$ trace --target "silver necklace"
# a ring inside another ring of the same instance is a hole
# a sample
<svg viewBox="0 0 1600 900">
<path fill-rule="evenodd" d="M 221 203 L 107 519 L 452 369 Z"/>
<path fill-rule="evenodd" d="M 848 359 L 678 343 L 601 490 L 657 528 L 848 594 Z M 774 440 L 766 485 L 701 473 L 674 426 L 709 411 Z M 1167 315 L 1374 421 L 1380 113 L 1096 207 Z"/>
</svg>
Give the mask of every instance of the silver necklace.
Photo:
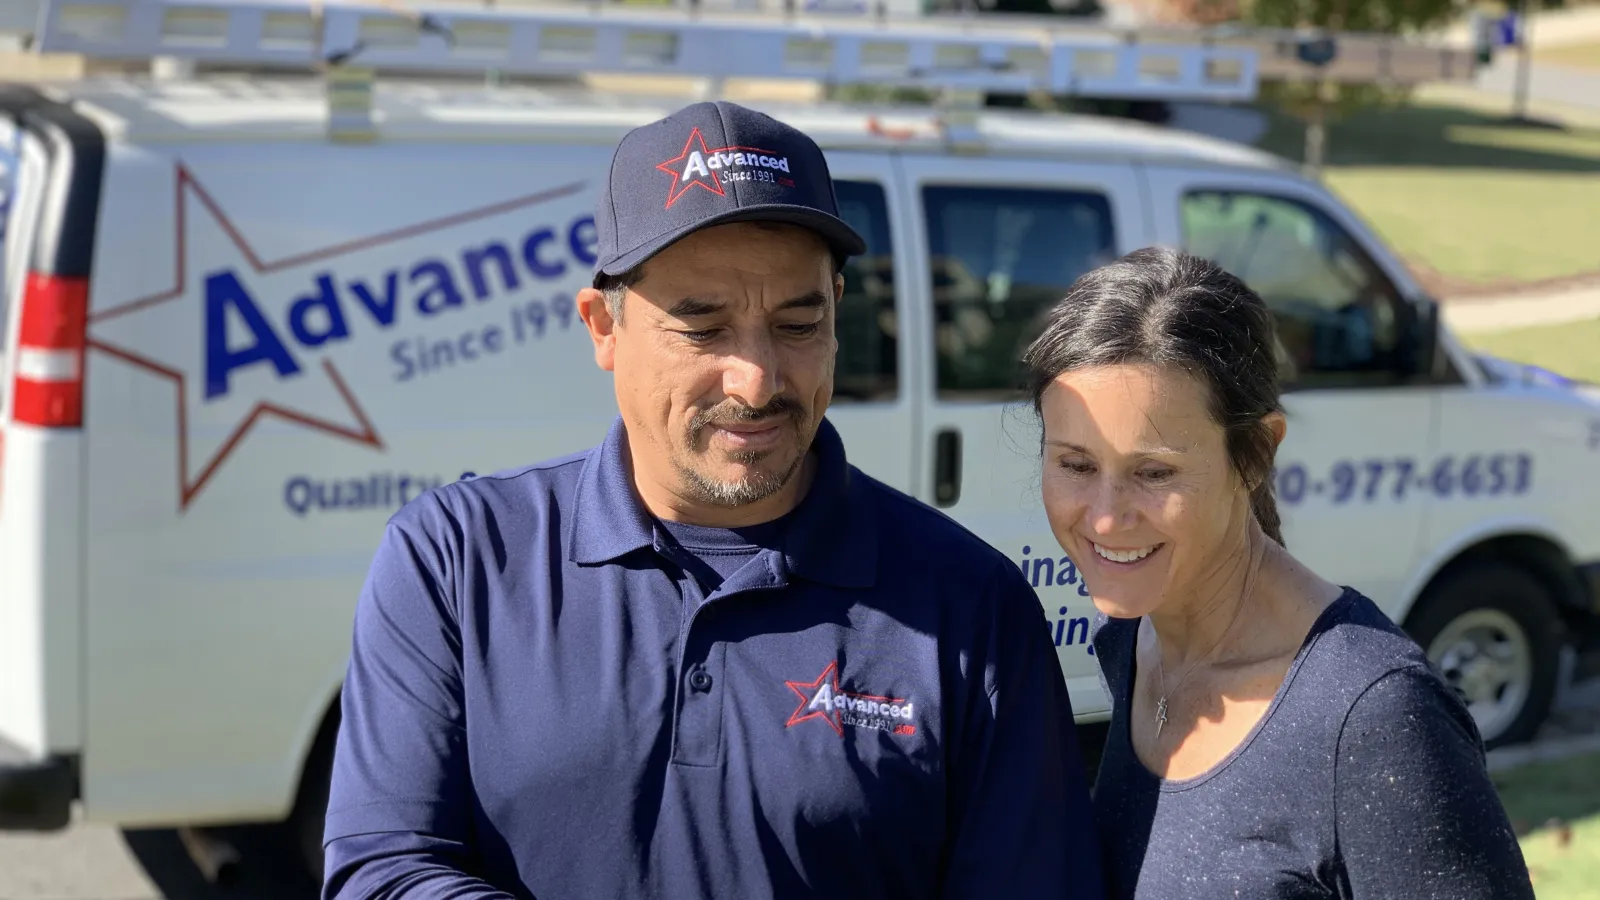
<svg viewBox="0 0 1600 900">
<path fill-rule="evenodd" d="M 1180 687 L 1190 674 L 1216 650 L 1237 622 L 1242 610 L 1251 597 L 1259 575 L 1259 563 L 1251 571 L 1247 589 L 1227 627 L 1208 651 L 1188 667 L 1170 691 L 1166 687 L 1164 672 L 1163 655 L 1157 634 L 1157 660 L 1161 691 L 1157 704 L 1156 715 L 1157 728 L 1156 735 L 1158 739 L 1167 720 L 1168 698 Z"/>
</svg>

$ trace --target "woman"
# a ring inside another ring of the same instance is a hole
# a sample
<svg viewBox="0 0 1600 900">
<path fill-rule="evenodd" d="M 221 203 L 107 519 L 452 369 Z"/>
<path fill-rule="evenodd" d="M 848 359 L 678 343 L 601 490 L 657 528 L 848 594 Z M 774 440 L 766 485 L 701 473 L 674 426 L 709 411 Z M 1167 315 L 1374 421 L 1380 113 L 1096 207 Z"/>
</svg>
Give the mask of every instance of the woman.
<svg viewBox="0 0 1600 900">
<path fill-rule="evenodd" d="M 1296 560 L 1283 545 L 1271 482 L 1274 454 L 1287 426 L 1279 404 L 1272 318 L 1259 297 L 1231 275 L 1198 258 L 1150 248 L 1084 275 L 1051 314 L 1024 358 L 1034 407 L 1043 424 L 1043 496 L 1053 533 L 1080 569 L 1099 613 L 1093 647 L 1115 708 L 1093 798 L 1113 896 L 1181 900 L 1216 898 L 1433 898 L 1499 900 L 1534 897 L 1519 845 L 1485 770 L 1481 738 L 1467 710 L 1431 667 L 1418 646 L 1359 591 L 1327 581 Z"/>
</svg>

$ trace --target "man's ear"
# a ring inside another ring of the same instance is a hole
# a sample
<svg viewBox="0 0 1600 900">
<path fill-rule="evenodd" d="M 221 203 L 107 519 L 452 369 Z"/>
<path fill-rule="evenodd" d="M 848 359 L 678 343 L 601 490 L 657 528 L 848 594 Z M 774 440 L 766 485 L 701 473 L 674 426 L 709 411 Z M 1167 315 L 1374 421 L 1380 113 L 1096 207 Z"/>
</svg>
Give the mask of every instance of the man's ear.
<svg viewBox="0 0 1600 900">
<path fill-rule="evenodd" d="M 580 290 L 576 298 L 577 311 L 588 330 L 595 347 L 595 360 L 600 369 L 614 372 L 615 348 L 615 330 L 617 326 L 604 294 L 596 288 L 588 287 Z"/>
</svg>

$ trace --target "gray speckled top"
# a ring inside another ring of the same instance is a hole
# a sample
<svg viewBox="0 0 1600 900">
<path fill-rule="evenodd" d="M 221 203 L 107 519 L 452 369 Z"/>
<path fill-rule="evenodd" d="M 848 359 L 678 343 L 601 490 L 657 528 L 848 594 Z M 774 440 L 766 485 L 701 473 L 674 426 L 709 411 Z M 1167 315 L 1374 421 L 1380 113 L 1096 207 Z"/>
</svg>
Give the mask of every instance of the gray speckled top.
<svg viewBox="0 0 1600 900">
<path fill-rule="evenodd" d="M 1413 900 L 1534 900 L 1531 884 L 1515 835 L 1485 770 L 1481 738 L 1466 708 L 1429 665 L 1419 647 L 1363 595 L 1349 588 L 1318 617 L 1263 718 L 1232 753 L 1205 774 L 1185 780 L 1159 780 L 1137 758 L 1130 743 L 1127 714 L 1133 684 L 1138 620 L 1097 617 L 1094 648 L 1115 708 L 1094 792 L 1094 808 L 1112 897 L 1158 900 L 1209 900 L 1213 898 L 1401 898 Z"/>
</svg>

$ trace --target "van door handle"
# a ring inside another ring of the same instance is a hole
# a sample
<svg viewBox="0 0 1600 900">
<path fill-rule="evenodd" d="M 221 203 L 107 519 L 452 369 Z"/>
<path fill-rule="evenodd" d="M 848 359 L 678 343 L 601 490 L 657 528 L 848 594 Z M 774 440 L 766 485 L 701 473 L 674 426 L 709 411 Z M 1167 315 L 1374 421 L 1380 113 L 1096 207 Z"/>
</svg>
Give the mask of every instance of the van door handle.
<svg viewBox="0 0 1600 900">
<path fill-rule="evenodd" d="M 937 506 L 946 507 L 953 505 L 958 501 L 960 494 L 961 472 L 961 435 L 958 429 L 946 428 L 937 432 L 935 440 L 934 487 L 934 497 Z"/>
</svg>

